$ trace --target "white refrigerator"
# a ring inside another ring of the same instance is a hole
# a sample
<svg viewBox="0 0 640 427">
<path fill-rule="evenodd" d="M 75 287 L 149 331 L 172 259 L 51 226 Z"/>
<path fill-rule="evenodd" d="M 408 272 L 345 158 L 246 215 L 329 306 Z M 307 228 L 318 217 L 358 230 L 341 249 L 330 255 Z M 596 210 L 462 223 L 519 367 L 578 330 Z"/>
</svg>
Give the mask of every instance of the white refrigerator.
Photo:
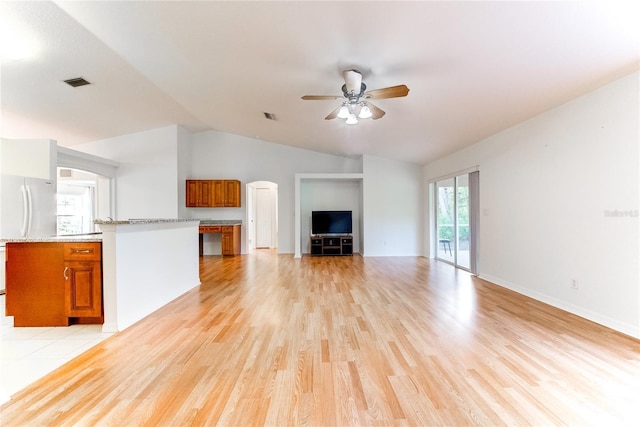
<svg viewBox="0 0 640 427">
<path fill-rule="evenodd" d="M 6 175 L 0 175 L 0 239 L 7 239 L 25 237 L 48 237 L 56 235 L 57 224 L 56 209 L 56 183 L 52 180 Z M 0 292 L 5 290 L 5 243 L 0 241 Z"/>
</svg>

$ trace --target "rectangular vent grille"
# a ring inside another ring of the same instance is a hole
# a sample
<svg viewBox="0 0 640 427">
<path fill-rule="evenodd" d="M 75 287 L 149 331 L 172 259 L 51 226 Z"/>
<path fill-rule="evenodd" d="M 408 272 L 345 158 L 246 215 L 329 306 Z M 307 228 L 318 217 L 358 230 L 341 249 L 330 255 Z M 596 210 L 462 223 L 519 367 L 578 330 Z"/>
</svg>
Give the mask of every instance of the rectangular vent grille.
<svg viewBox="0 0 640 427">
<path fill-rule="evenodd" d="M 263 113 L 266 119 L 271 120 L 276 120 L 276 118 L 275 114 L 266 112 Z"/>
<path fill-rule="evenodd" d="M 68 178 L 73 176 L 72 170 L 70 169 L 60 169 L 59 172 L 59 176 L 62 178 Z"/>
<path fill-rule="evenodd" d="M 64 81 L 64 82 L 73 87 L 77 87 L 81 86 L 88 85 L 91 83 L 89 82 L 83 78 L 79 77 L 80 78 L 76 78 L 65 80 Z"/>
</svg>

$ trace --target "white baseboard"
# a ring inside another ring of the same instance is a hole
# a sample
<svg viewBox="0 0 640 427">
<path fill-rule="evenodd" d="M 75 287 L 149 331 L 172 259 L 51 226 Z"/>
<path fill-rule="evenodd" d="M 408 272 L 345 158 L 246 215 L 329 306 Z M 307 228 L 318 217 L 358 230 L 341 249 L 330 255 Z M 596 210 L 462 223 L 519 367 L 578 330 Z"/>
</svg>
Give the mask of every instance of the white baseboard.
<svg viewBox="0 0 640 427">
<path fill-rule="evenodd" d="M 635 325 L 626 323 L 587 309 L 529 289 L 520 287 L 512 283 L 490 275 L 480 274 L 478 277 L 482 279 L 544 303 L 607 327 L 632 337 L 640 339 L 640 325 Z"/>
</svg>

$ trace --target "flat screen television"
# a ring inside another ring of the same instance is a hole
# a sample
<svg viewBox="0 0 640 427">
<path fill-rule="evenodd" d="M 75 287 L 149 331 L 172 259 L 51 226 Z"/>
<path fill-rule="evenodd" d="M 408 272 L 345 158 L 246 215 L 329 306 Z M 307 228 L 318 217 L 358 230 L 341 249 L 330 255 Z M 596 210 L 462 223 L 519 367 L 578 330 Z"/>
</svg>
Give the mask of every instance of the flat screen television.
<svg viewBox="0 0 640 427">
<path fill-rule="evenodd" d="M 312 224 L 312 234 L 316 235 L 325 234 L 352 234 L 352 211 L 312 211 L 312 216 L 311 220 Z"/>
</svg>

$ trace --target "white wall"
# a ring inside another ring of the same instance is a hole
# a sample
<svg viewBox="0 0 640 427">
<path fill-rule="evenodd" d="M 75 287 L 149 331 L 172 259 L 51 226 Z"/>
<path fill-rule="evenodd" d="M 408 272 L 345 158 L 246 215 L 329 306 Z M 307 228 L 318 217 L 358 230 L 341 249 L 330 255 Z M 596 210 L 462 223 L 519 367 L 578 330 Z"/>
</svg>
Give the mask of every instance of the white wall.
<svg viewBox="0 0 640 427">
<path fill-rule="evenodd" d="M 245 184 L 254 181 L 269 181 L 278 184 L 278 253 L 294 253 L 294 186 L 296 173 L 338 173 L 361 172 L 361 163 L 359 159 L 353 159 L 319 153 L 220 132 L 211 131 L 192 134 L 192 149 L 191 179 L 239 179 L 242 183 L 242 208 L 189 208 L 189 216 L 194 218 L 239 219 L 243 220 L 243 253 L 246 252 L 244 237 L 246 233 L 246 205 Z"/>
<path fill-rule="evenodd" d="M 142 218 L 175 218 L 179 216 L 178 165 L 178 133 L 182 132 L 178 126 L 167 127 L 74 146 L 74 149 L 118 161 L 120 165 L 117 171 L 115 219 Z"/>
<path fill-rule="evenodd" d="M 424 190 L 422 184 L 422 168 L 418 165 L 390 160 L 371 156 L 363 156 L 363 250 L 365 256 L 419 256 L 423 254 L 423 218 Z"/>
<path fill-rule="evenodd" d="M 638 73 L 635 73 L 489 138 L 471 147 L 426 166 L 424 172 L 426 180 L 478 165 L 480 170 L 480 206 L 479 275 L 491 281 L 634 336 L 640 337 L 640 321 L 638 195 L 639 125 Z M 571 289 L 571 280 L 578 280 L 579 290 Z"/>
<path fill-rule="evenodd" d="M 104 317 L 103 332 L 114 332 L 121 331 L 200 284 L 198 254 L 198 222 L 172 222 L 168 223 L 134 224 L 104 224 L 100 226 L 103 232 L 103 289 Z"/>
<path fill-rule="evenodd" d="M 191 152 L 191 134 L 183 128 L 178 127 L 177 132 L 177 193 L 176 201 L 178 208 L 178 217 L 183 218 L 189 217 L 185 202 L 186 194 L 186 180 L 191 172 L 191 163 L 192 159 Z"/>
</svg>

